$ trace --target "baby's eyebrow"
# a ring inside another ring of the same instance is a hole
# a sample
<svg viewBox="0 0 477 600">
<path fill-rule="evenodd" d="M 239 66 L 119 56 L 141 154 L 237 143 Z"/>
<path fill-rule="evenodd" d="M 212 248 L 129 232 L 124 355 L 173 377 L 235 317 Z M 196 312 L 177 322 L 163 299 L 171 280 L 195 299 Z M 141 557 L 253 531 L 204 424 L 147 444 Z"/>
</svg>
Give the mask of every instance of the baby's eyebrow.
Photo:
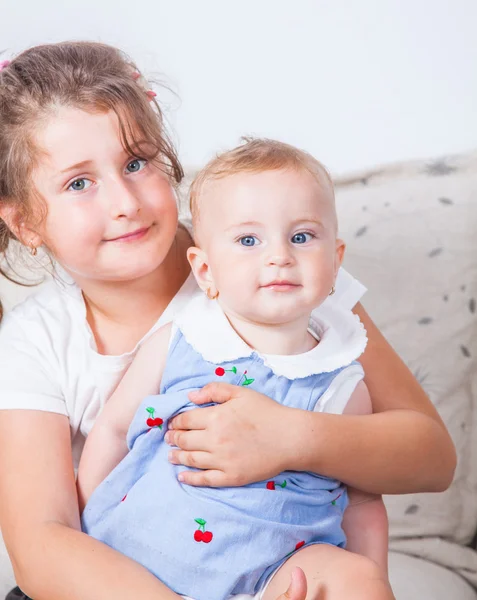
<svg viewBox="0 0 477 600">
<path fill-rule="evenodd" d="M 228 231 L 233 229 L 236 229 L 246 227 L 254 227 L 261 226 L 264 224 L 263 223 L 256 221 L 246 221 L 238 223 L 232 225 L 225 230 Z"/>
<path fill-rule="evenodd" d="M 299 224 L 312 224 L 321 228 L 325 228 L 325 226 L 321 220 L 316 218 L 308 217 L 303 217 L 305 218 L 301 218 L 295 219 L 292 223 L 292 225 L 295 226 Z"/>
<path fill-rule="evenodd" d="M 300 225 L 306 226 L 311 224 L 321 229 L 326 229 L 324 224 L 321 220 L 311 217 L 308 216 L 300 218 L 295 219 L 289 224 L 293 227 Z M 265 225 L 261 222 L 257 221 L 244 221 L 232 225 L 225 230 L 228 231 L 239 229 L 254 227 L 262 227 Z"/>
</svg>

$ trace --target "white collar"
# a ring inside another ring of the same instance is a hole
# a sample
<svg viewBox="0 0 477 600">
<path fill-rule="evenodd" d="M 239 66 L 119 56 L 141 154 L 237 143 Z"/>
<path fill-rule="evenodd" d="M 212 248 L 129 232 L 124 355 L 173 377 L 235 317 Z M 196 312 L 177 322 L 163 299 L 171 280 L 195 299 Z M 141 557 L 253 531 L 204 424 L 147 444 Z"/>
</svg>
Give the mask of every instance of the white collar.
<svg viewBox="0 0 477 600">
<path fill-rule="evenodd" d="M 215 364 L 232 361 L 258 354 L 275 375 L 282 376 L 292 380 L 316 374 L 330 372 L 347 365 L 360 356 L 366 347 L 367 339 L 366 332 L 358 317 L 348 310 L 326 303 L 314 310 L 310 319 L 309 332 L 319 340 L 319 344 L 310 351 L 295 355 L 275 355 L 259 353 L 245 343 L 232 327 L 217 301 L 208 300 L 203 292 L 198 292 L 181 312 L 175 317 L 175 322 L 189 344 L 207 361 Z"/>
</svg>

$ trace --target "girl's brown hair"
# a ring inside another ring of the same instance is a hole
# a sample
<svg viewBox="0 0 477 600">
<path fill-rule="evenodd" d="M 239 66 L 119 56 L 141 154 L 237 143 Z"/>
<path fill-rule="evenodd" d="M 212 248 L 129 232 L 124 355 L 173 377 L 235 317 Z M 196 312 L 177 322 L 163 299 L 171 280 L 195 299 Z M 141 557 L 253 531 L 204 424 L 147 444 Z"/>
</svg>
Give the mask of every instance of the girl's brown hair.
<svg viewBox="0 0 477 600">
<path fill-rule="evenodd" d="M 134 63 L 120 50 L 104 44 L 92 42 L 64 42 L 55 44 L 36 46 L 21 53 L 0 71 L 0 204 L 12 206 L 19 221 L 25 221 L 32 216 L 31 199 L 35 193 L 31 178 L 32 172 L 38 160 L 39 151 L 34 144 L 34 133 L 39 123 L 46 120 L 60 106 L 77 108 L 90 112 L 102 112 L 113 111 L 119 119 L 121 139 L 124 148 L 129 154 L 154 161 L 170 175 L 172 182 L 181 183 L 183 171 L 173 146 L 164 130 L 163 115 L 157 102 L 151 99 Z M 0 274 L 9 277 L 7 251 L 11 241 L 18 239 L 0 218 Z M 0 302 L 0 321 L 3 313 Z"/>
</svg>

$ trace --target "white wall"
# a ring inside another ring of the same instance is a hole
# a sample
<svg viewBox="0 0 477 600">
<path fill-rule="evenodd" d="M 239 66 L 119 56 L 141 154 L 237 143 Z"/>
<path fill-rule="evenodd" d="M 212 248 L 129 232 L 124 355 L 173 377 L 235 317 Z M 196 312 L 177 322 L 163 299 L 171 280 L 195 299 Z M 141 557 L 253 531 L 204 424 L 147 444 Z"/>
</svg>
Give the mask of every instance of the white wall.
<svg viewBox="0 0 477 600">
<path fill-rule="evenodd" d="M 181 102 L 168 97 L 169 113 L 175 129 L 184 163 L 200 164 L 217 149 L 235 145 L 240 135 L 250 133 L 280 138 L 310 150 L 336 172 L 404 158 L 431 156 L 477 148 L 477 3 L 473 0 L 238 0 L 65 0 L 0 0 L 0 46 L 8 55 L 34 43 L 83 38 L 102 40 L 125 48 L 145 70 L 162 72 L 164 80 L 178 92 Z"/>
</svg>

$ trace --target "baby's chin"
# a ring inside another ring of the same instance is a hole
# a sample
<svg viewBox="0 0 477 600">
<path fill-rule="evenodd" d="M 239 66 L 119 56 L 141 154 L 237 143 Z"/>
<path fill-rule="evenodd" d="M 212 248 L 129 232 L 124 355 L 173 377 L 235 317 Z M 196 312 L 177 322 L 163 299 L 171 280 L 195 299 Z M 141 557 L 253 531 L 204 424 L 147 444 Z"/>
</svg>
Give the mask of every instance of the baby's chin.
<svg viewBox="0 0 477 600">
<path fill-rule="evenodd" d="M 270 327 L 285 327 L 289 326 L 293 323 L 307 323 L 312 311 L 310 310 L 292 310 L 284 308 L 276 308 L 269 310 L 258 310 L 234 311 L 235 316 L 242 320 L 259 326 Z"/>
<path fill-rule="evenodd" d="M 255 325 L 272 326 L 286 326 L 292 323 L 307 323 L 318 302 L 313 294 L 306 298 L 302 295 L 266 292 L 253 295 L 245 295 L 247 297 L 219 295 L 219 302 L 226 315 Z"/>
</svg>

